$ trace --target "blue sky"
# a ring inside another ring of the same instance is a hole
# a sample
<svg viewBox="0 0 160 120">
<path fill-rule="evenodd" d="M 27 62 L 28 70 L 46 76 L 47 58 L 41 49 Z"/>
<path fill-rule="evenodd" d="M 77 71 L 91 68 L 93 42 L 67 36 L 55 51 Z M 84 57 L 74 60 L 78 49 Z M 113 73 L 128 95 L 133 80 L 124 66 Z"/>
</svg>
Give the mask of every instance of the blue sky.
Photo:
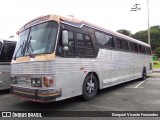
<svg viewBox="0 0 160 120">
<path fill-rule="evenodd" d="M 138 32 L 136 31 L 144 30 L 148 28 L 147 12 L 147 0 L 0 0 L 0 33 L 0 37 L 7 37 L 11 35 L 14 35 L 19 29 L 22 26 L 27 22 L 36 17 L 43 15 L 49 14 L 72 15 L 79 18 L 96 24 L 104 27 L 111 30 L 115 31 L 119 29 L 125 29 L 129 30 L 133 33 Z M 150 26 L 156 25 L 160 25 L 160 15 L 159 13 L 160 9 L 159 4 L 160 6 L 160 0 L 149 0 L 150 16 Z M 131 9 L 135 4 L 140 4 L 141 10 L 135 11 L 130 11 Z"/>
</svg>

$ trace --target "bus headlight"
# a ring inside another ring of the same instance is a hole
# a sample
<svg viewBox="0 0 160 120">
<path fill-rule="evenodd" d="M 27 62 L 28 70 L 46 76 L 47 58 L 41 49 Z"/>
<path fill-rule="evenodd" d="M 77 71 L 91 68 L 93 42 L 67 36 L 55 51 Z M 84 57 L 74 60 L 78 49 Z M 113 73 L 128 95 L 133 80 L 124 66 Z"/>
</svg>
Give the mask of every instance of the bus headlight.
<svg viewBox="0 0 160 120">
<path fill-rule="evenodd" d="M 42 80 L 38 78 L 31 78 L 31 86 L 34 87 L 41 87 L 42 85 Z"/>
</svg>

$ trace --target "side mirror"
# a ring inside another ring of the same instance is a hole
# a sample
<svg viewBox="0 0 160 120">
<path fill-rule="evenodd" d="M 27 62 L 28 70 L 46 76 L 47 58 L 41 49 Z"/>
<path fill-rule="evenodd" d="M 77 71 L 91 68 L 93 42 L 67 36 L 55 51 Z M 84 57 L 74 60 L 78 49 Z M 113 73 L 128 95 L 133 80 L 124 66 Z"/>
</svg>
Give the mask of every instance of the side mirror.
<svg viewBox="0 0 160 120">
<path fill-rule="evenodd" d="M 68 43 L 68 31 L 67 30 L 63 30 L 62 33 L 62 43 L 64 47 L 63 46 L 63 51 L 66 52 L 69 50 L 68 45 L 67 47 Z"/>
<path fill-rule="evenodd" d="M 62 33 L 62 44 L 65 45 L 63 46 L 68 45 L 68 31 L 67 30 L 63 30 Z"/>
</svg>

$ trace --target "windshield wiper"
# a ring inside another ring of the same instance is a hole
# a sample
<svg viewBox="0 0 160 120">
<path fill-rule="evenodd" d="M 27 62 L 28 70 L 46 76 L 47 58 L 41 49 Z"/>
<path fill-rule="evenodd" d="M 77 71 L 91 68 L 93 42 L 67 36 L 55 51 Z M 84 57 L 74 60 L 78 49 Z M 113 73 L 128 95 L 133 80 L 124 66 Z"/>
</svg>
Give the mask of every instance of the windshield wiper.
<svg viewBox="0 0 160 120">
<path fill-rule="evenodd" d="M 24 39 L 23 44 L 20 45 L 14 56 L 14 60 L 16 60 L 16 56 L 20 49 L 21 47 L 21 55 L 23 51 L 23 55 L 24 53 L 25 45 L 26 43 Z"/>
<path fill-rule="evenodd" d="M 32 53 L 33 51 L 33 47 L 31 45 L 31 41 L 32 37 L 31 35 L 26 45 L 27 48 L 26 49 L 27 52 L 30 48 L 30 54 L 29 55 L 30 57 L 34 57 Z"/>
</svg>

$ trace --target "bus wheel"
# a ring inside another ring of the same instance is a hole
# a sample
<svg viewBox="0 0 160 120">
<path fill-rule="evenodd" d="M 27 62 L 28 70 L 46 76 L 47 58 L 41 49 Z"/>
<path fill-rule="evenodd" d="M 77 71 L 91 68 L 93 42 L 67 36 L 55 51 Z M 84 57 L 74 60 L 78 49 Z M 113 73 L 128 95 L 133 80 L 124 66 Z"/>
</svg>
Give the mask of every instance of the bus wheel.
<svg viewBox="0 0 160 120">
<path fill-rule="evenodd" d="M 146 74 L 146 70 L 147 69 L 143 68 L 142 75 L 142 80 L 145 80 L 146 78 L 147 72 Z"/>
<path fill-rule="evenodd" d="M 88 74 L 85 79 L 83 83 L 83 89 L 82 87 L 83 91 L 82 95 L 85 100 L 89 100 L 93 99 L 96 95 L 98 90 L 98 84 L 97 79 L 93 73 L 89 74 Z"/>
</svg>

